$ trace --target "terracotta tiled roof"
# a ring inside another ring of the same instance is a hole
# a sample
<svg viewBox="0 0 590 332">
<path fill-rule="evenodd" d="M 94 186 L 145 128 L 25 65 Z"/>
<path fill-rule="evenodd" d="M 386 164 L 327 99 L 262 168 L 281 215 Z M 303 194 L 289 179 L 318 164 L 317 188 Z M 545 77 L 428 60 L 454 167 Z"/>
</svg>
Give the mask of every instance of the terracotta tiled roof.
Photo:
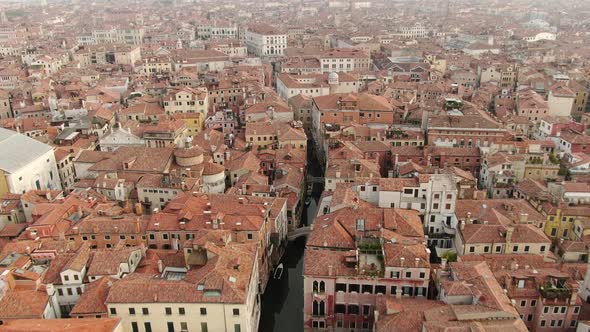
<svg viewBox="0 0 590 332">
<path fill-rule="evenodd" d="M 84 319 L 29 319 L 7 320 L 3 321 L 3 330 L 13 332 L 112 332 L 117 331 L 121 323 L 121 319 L 117 318 L 86 318 Z"/>
<path fill-rule="evenodd" d="M 7 319 L 42 318 L 49 299 L 47 293 L 43 291 L 29 290 L 11 290 L 6 293 L 2 299 L 0 299 L 0 319 L 4 320 Z"/>
<path fill-rule="evenodd" d="M 111 287 L 115 279 L 108 277 L 104 277 L 86 285 L 84 292 L 80 297 L 76 304 L 70 313 L 70 316 L 85 315 L 107 315 L 107 309 L 105 302 Z"/>
</svg>

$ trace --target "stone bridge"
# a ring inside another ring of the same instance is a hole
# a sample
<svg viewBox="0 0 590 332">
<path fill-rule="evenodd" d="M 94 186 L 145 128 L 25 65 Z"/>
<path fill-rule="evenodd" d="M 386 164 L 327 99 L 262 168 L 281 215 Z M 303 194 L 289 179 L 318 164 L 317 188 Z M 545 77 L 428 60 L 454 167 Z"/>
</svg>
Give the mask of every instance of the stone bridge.
<svg viewBox="0 0 590 332">
<path fill-rule="evenodd" d="M 306 178 L 307 183 L 319 183 L 324 184 L 324 177 L 315 177 L 308 175 Z"/>
<path fill-rule="evenodd" d="M 296 229 L 292 231 L 287 234 L 287 239 L 290 241 L 292 241 L 298 238 L 303 236 L 307 236 L 311 231 L 312 230 L 311 226 L 304 226 L 306 227 L 301 227 Z"/>
</svg>

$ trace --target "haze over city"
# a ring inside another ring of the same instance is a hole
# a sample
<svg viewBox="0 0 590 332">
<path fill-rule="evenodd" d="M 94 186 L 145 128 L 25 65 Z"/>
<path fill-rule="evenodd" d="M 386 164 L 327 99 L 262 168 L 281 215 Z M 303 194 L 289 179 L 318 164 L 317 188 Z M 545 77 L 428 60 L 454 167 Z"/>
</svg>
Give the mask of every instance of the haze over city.
<svg viewBox="0 0 590 332">
<path fill-rule="evenodd" d="M 590 1 L 472 0 L 316 0 L 238 1 L 164 0 L 160 1 L 0 0 L 0 331 L 27 332 L 95 331 L 100 332 L 432 332 L 477 331 L 590 332 Z"/>
</svg>

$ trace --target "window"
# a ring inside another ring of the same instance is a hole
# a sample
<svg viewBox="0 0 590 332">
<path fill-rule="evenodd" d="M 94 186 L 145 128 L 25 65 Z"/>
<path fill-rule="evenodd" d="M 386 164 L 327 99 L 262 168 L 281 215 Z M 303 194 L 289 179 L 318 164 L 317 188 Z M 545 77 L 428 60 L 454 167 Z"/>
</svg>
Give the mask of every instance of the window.
<svg viewBox="0 0 590 332">
<path fill-rule="evenodd" d="M 562 305 L 560 312 L 562 313 L 566 313 L 567 307 L 563 306 Z"/>
<path fill-rule="evenodd" d="M 149 315 L 149 311 L 148 308 L 142 308 L 142 314 L 145 315 Z"/>
<path fill-rule="evenodd" d="M 386 294 L 386 286 L 382 285 L 376 285 L 375 288 L 375 294 Z"/>
<path fill-rule="evenodd" d="M 67 294 L 71 296 L 72 295 L 73 295 L 72 289 L 71 288 L 67 288 Z"/>
<path fill-rule="evenodd" d="M 363 305 L 363 315 L 368 316 L 370 312 L 370 306 L 368 305 Z"/>
<path fill-rule="evenodd" d="M 541 320 L 540 325 L 541 327 L 545 327 L 546 325 L 546 321 L 545 320 Z"/>
<path fill-rule="evenodd" d="M 390 276 L 391 274 L 391 278 L 399 279 L 400 277 L 400 272 L 398 271 L 391 271 Z"/>
<path fill-rule="evenodd" d="M 350 293 L 354 292 L 359 293 L 360 289 L 360 286 L 357 284 L 349 284 L 349 291 Z"/>
<path fill-rule="evenodd" d="M 578 314 L 580 311 L 580 307 L 576 306 L 575 308 L 574 306 L 574 314 Z"/>
<path fill-rule="evenodd" d="M 359 313 L 359 306 L 357 305 L 348 305 L 348 314 L 355 314 L 355 315 Z"/>
<path fill-rule="evenodd" d="M 69 276 L 68 275 L 64 275 L 64 279 L 65 281 L 69 281 Z"/>
<path fill-rule="evenodd" d="M 560 308 L 556 306 L 557 307 L 553 307 L 553 313 L 559 313 Z"/>
<path fill-rule="evenodd" d="M 524 247 L 524 251 L 527 252 L 529 252 L 530 248 L 531 247 L 527 245 L 527 246 Z"/>
<path fill-rule="evenodd" d="M 495 251 L 496 252 L 498 253 L 501 252 L 502 247 L 500 246 L 496 246 Z"/>
<path fill-rule="evenodd" d="M 520 305 L 521 307 L 525 307 L 527 302 L 526 300 L 521 300 Z"/>
<path fill-rule="evenodd" d="M 391 293 L 389 294 L 393 295 L 396 295 L 397 293 L 397 286 L 391 286 Z"/>
<path fill-rule="evenodd" d="M 241 325 L 239 324 L 234 324 L 234 332 L 241 332 Z"/>
<path fill-rule="evenodd" d="M 336 292 L 342 291 L 340 292 L 346 292 L 346 284 L 340 283 L 336 283 L 336 284 L 335 288 Z"/>
<path fill-rule="evenodd" d="M 104 238 L 106 240 L 110 240 L 110 235 L 105 235 Z"/>
<path fill-rule="evenodd" d="M 537 306 L 536 305 L 537 300 L 531 300 L 530 306 L 531 305 L 533 307 Z"/>
<path fill-rule="evenodd" d="M 411 271 L 407 271 L 405 274 L 406 279 L 407 278 L 411 278 Z"/>
<path fill-rule="evenodd" d="M 152 332 L 151 326 L 150 322 L 146 322 L 144 323 L 145 331 L 148 332 Z"/>
<path fill-rule="evenodd" d="M 425 272 L 420 272 L 419 277 L 420 279 L 424 279 L 425 277 Z"/>
<path fill-rule="evenodd" d="M 572 320 L 570 323 L 570 327 L 575 327 L 577 322 L 576 320 Z"/>
<path fill-rule="evenodd" d="M 248 233 L 247 235 L 247 239 L 250 240 L 254 239 L 253 238 L 253 234 L 252 233 Z"/>
<path fill-rule="evenodd" d="M 174 332 L 174 323 L 172 322 L 167 322 L 167 328 L 168 332 Z"/>
<path fill-rule="evenodd" d="M 532 313 L 531 315 L 530 313 L 527 317 L 527 321 L 532 321 L 533 317 Z"/>
<path fill-rule="evenodd" d="M 117 313 L 116 308 L 110 308 L 110 314 L 112 315 L 116 315 Z"/>
<path fill-rule="evenodd" d="M 231 311 L 233 311 L 233 315 L 235 316 L 239 316 L 240 312 L 239 308 L 235 308 Z"/>
<path fill-rule="evenodd" d="M 60 287 L 60 289 L 58 289 L 58 294 L 59 296 L 63 296 L 63 291 Z"/>
<path fill-rule="evenodd" d="M 335 313 L 344 314 L 346 313 L 346 305 L 344 304 L 336 304 L 335 307 Z"/>
<path fill-rule="evenodd" d="M 472 253 L 476 252 L 475 251 L 475 247 L 471 246 L 469 248 L 469 252 Z"/>
<path fill-rule="evenodd" d="M 79 280 L 79 276 L 76 274 L 75 273 L 74 278 L 75 280 Z"/>
<path fill-rule="evenodd" d="M 178 308 L 179 315 L 185 315 L 185 308 L 181 307 Z"/>
<path fill-rule="evenodd" d="M 188 324 L 186 322 L 182 322 L 180 323 L 181 329 L 181 331 L 188 331 Z"/>
<path fill-rule="evenodd" d="M 547 307 L 544 307 L 543 311 L 544 313 L 548 313 L 550 308 L 546 306 Z"/>
<path fill-rule="evenodd" d="M 166 307 L 165 310 L 165 314 L 167 315 L 171 315 L 172 313 L 172 308 L 168 307 Z"/>
<path fill-rule="evenodd" d="M 206 322 L 201 322 L 201 332 L 208 332 L 208 327 Z"/>
<path fill-rule="evenodd" d="M 207 315 L 207 309 L 203 307 L 201 307 L 200 310 L 200 314 L 203 315 Z"/>
<path fill-rule="evenodd" d="M 373 286 L 371 285 L 362 285 L 362 293 L 367 293 L 372 294 L 373 292 Z"/>
</svg>

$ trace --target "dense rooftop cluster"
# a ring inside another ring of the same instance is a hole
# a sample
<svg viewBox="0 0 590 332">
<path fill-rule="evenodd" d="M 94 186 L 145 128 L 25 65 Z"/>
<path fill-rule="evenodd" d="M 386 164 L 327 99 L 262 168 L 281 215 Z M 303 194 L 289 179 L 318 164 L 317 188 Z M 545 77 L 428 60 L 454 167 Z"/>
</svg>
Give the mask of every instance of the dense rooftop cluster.
<svg viewBox="0 0 590 332">
<path fill-rule="evenodd" d="M 261 298 L 272 278 L 280 278 L 289 242 L 305 236 L 303 267 L 303 308 L 295 319 L 306 331 L 589 331 L 590 284 L 590 5 L 583 1 L 538 2 L 525 0 L 411 2 L 382 0 L 191 1 L 43 1 L 5 2 L 0 5 L 0 330 L 19 331 L 258 331 L 263 304 Z"/>
</svg>

